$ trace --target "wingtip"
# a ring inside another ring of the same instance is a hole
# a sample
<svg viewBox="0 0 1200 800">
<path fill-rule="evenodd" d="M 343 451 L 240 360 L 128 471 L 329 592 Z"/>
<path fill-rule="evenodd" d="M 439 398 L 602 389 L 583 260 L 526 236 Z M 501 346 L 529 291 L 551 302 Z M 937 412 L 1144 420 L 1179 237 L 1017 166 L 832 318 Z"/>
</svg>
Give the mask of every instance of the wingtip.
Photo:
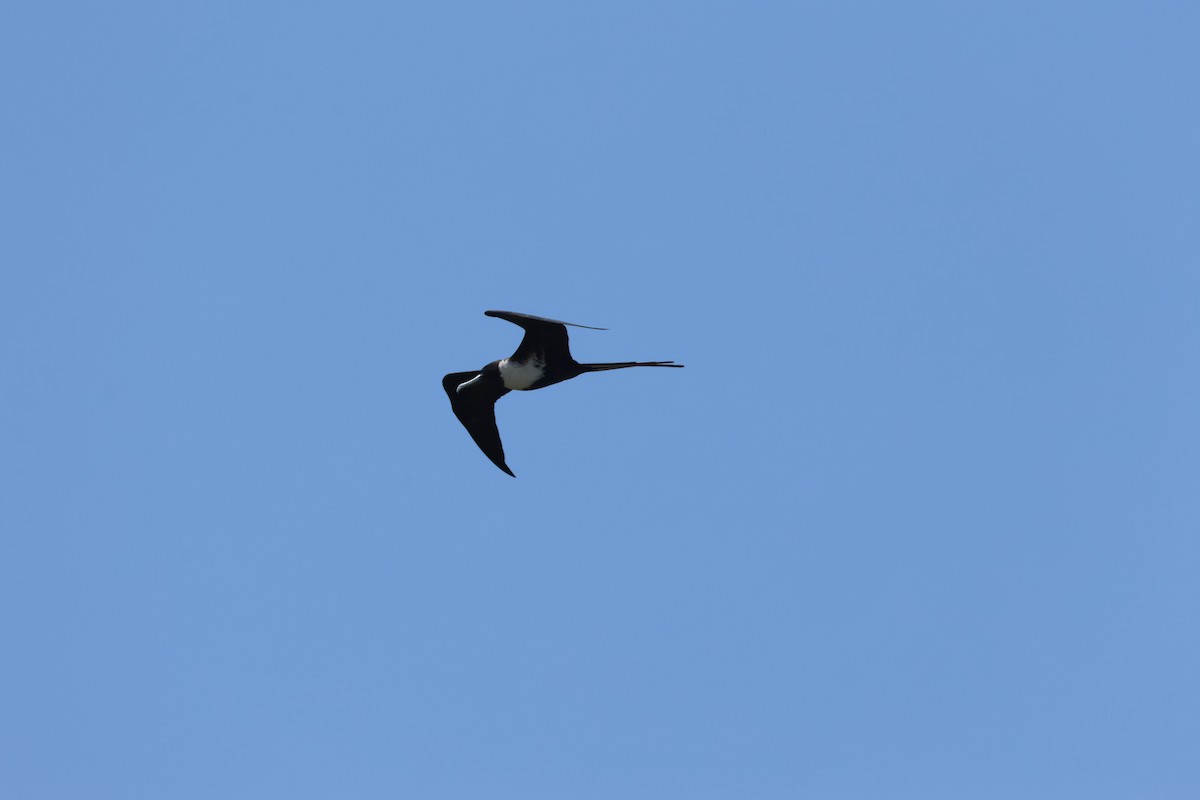
<svg viewBox="0 0 1200 800">
<path fill-rule="evenodd" d="M 502 451 L 497 459 L 488 454 L 489 458 L 496 467 L 510 476 L 515 478 L 515 475 L 508 466 L 504 458 L 503 452 Z"/>
</svg>

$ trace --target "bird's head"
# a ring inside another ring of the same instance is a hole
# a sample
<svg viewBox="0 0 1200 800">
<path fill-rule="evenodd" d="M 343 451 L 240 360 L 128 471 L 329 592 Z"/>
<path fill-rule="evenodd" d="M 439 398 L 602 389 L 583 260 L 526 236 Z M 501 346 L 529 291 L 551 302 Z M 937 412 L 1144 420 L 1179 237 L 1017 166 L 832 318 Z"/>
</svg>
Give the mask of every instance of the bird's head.
<svg viewBox="0 0 1200 800">
<path fill-rule="evenodd" d="M 479 374 L 469 380 L 458 385 L 456 392 L 461 393 L 467 388 L 479 384 L 484 384 L 491 383 L 503 385 L 501 374 L 499 368 L 499 361 L 493 361 L 480 370 Z"/>
</svg>

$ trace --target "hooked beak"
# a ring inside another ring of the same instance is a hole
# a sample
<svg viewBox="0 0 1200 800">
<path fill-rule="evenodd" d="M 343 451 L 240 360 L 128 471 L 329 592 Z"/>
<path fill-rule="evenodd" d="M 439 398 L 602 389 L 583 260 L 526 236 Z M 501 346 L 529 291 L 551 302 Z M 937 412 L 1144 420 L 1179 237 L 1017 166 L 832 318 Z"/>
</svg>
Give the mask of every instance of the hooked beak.
<svg viewBox="0 0 1200 800">
<path fill-rule="evenodd" d="M 481 374 L 459 385 L 456 389 L 456 393 L 461 393 L 464 389 L 481 380 L 483 376 Z"/>
</svg>

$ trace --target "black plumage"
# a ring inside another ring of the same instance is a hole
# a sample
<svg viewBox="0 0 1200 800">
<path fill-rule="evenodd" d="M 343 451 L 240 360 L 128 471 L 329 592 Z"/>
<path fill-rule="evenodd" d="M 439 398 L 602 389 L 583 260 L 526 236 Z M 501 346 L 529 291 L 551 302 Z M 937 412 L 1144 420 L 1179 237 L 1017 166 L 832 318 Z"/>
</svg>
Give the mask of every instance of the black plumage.
<svg viewBox="0 0 1200 800">
<path fill-rule="evenodd" d="M 451 373 L 444 376 L 442 383 L 456 416 L 485 455 L 499 468 L 511 476 L 516 477 L 506 464 L 504 451 L 495 418 L 495 402 L 511 391 L 532 391 L 570 379 L 585 373 L 633 367 L 683 367 L 671 361 L 580 364 L 573 359 L 569 351 L 567 325 L 599 331 L 603 329 L 513 312 L 489 310 L 486 315 L 506 320 L 522 327 L 526 333 L 513 355 L 506 359 L 495 361 L 476 371 Z"/>
</svg>

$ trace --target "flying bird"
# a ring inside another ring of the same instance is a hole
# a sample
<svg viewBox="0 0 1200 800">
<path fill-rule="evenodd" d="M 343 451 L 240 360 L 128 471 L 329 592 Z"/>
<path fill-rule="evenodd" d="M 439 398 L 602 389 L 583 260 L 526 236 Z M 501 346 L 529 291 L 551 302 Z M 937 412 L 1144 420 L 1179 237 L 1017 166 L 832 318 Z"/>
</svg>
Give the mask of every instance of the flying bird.
<svg viewBox="0 0 1200 800">
<path fill-rule="evenodd" d="M 671 361 L 580 364 L 573 359 L 569 351 L 567 325 L 599 331 L 603 329 L 513 312 L 488 310 L 485 315 L 506 320 L 522 327 L 526 333 L 512 356 L 488 364 L 479 370 L 446 374 L 441 382 L 455 414 L 484 454 L 500 469 L 509 475 L 516 477 L 507 465 L 495 417 L 495 402 L 512 390 L 525 391 L 540 389 L 586 373 L 634 367 L 684 367 Z"/>
</svg>

